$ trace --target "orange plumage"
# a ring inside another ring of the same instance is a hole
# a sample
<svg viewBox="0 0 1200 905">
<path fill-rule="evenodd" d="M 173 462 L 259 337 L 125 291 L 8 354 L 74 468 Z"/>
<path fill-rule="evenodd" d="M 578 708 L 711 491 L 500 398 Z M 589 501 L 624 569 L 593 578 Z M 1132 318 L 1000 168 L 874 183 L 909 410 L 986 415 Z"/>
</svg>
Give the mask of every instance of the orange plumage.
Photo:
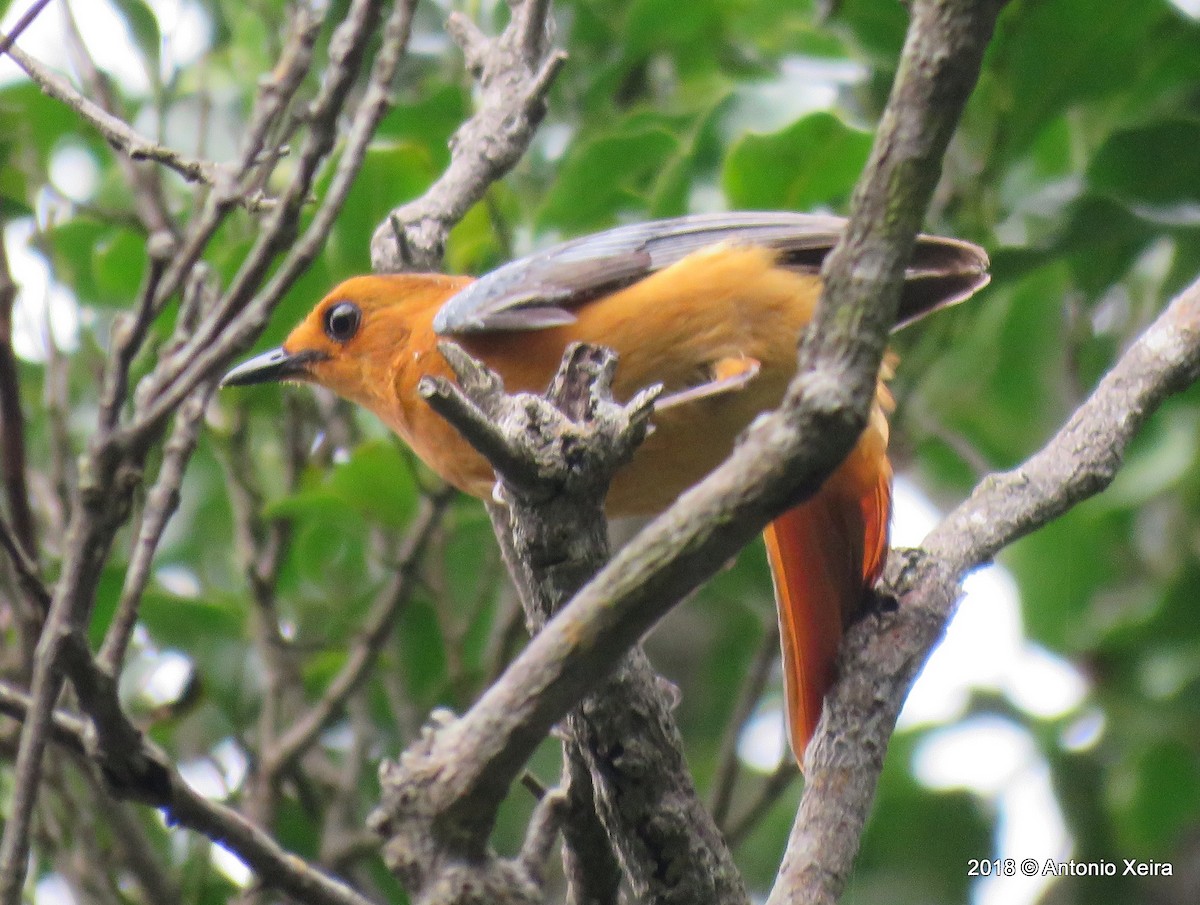
<svg viewBox="0 0 1200 905">
<path fill-rule="evenodd" d="M 435 344 L 445 333 L 501 375 L 508 391 L 544 391 L 569 341 L 608 345 L 620 355 L 613 393 L 622 400 L 651 384 L 662 383 L 668 400 L 654 415 L 655 432 L 615 478 L 605 505 L 610 515 L 654 514 L 723 460 L 754 416 L 777 405 L 795 370 L 795 347 L 820 295 L 819 262 L 844 225 L 836 218 L 788 214 L 731 214 L 692 217 L 624 228 L 582 239 L 515 262 L 481 280 L 429 274 L 354 277 L 335 288 L 288 337 L 282 347 L 230 371 L 227 384 L 287 378 L 316 382 L 373 411 L 447 481 L 475 496 L 488 497 L 495 479 L 487 462 L 422 401 L 415 388 L 422 375 L 453 376 Z M 892 470 L 887 455 L 889 394 L 881 380 L 868 424 L 851 454 L 812 498 L 776 520 L 765 533 L 779 606 L 792 749 L 800 759 L 816 724 L 843 627 L 857 613 L 865 592 L 879 576 L 886 556 Z M 920 237 L 901 314 L 905 321 L 968 296 L 987 281 L 983 250 L 955 240 Z"/>
</svg>

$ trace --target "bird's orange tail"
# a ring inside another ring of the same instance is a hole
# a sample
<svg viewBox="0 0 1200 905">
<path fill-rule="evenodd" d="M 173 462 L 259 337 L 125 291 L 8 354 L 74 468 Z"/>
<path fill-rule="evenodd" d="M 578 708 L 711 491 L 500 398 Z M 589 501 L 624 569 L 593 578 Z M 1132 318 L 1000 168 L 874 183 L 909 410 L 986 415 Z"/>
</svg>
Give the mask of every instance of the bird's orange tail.
<svg viewBox="0 0 1200 905">
<path fill-rule="evenodd" d="M 866 591 L 879 577 L 886 557 L 891 491 L 891 468 L 885 456 L 874 456 L 871 463 L 863 463 L 860 450 L 856 450 L 815 496 L 772 521 L 764 533 L 774 583 L 780 625 L 788 730 L 793 751 L 799 763 L 816 726 L 824 696 L 833 682 L 836 657 L 844 626 L 857 614 Z"/>
</svg>

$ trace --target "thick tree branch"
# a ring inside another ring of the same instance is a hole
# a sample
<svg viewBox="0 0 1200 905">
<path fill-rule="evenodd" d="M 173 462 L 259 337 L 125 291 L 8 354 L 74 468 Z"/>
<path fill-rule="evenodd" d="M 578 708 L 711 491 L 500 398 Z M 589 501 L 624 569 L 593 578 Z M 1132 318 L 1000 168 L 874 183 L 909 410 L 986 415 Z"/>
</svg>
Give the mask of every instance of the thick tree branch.
<svg viewBox="0 0 1200 905">
<path fill-rule="evenodd" d="M 1125 354 L 1063 428 L 1042 450 L 1014 471 L 986 477 L 967 500 L 942 521 L 917 550 L 895 558 L 885 578 L 901 603 L 897 611 L 864 620 L 850 631 L 838 665 L 841 678 L 826 701 L 823 717 L 806 763 L 808 780 L 772 903 L 834 902 L 848 875 L 894 723 L 911 684 L 956 608 L 963 578 L 1010 543 L 1054 519 L 1110 483 L 1133 436 L 1167 396 L 1188 386 L 1200 376 L 1200 284 L 1198 280 L 1176 299 Z"/>
<path fill-rule="evenodd" d="M 480 446 L 492 451 L 502 478 L 502 494 L 512 512 L 513 565 L 517 581 L 529 600 L 532 628 L 542 624 L 557 604 L 595 570 L 606 550 L 602 502 L 613 470 L 627 460 L 645 429 L 651 393 L 640 394 L 625 408 L 608 401 L 615 358 L 591 347 L 572 346 L 547 395 L 551 405 L 529 396 L 506 397 L 498 380 L 455 350 L 446 350 L 464 389 L 440 380 L 426 383 L 427 396 Z M 621 853 L 637 894 L 646 902 L 744 902 L 745 890 L 714 825 L 699 803 L 682 758 L 669 704 L 643 657 L 632 659 L 569 720 L 568 763 L 589 765 L 584 786 L 592 792 L 579 828 L 590 827 L 595 807 Z M 490 829 L 491 817 L 512 778 L 512 762 L 434 760 L 408 753 L 385 777 L 385 805 L 375 820 L 390 836 L 388 859 L 417 892 L 440 883 L 435 866 L 479 850 Z M 572 850 L 573 896 L 578 901 L 611 901 L 617 880 L 591 842 Z M 415 784 L 440 818 L 434 820 L 432 853 L 425 851 L 418 867 L 415 838 L 429 832 L 427 811 L 415 815 L 406 807 Z M 437 746 L 437 732 L 429 732 L 422 747 L 431 755 L 448 754 Z M 431 774 L 451 773 L 452 781 L 424 787 Z"/>
<path fill-rule="evenodd" d="M 942 154 L 977 72 L 1000 1 L 985 3 L 917 3 L 909 48 L 870 163 L 858 192 L 851 227 L 826 265 L 827 289 L 815 323 L 800 353 L 801 368 L 780 410 L 756 420 L 730 458 L 615 557 L 536 638 L 467 714 L 430 735 L 420 758 L 422 765 L 451 761 L 459 767 L 439 776 L 440 792 L 464 803 L 496 798 L 541 737 L 590 683 L 607 671 L 672 604 L 703 581 L 780 512 L 812 493 L 849 449 L 864 422 L 887 332 L 894 317 L 904 263 L 939 173 Z M 473 764 L 486 763 L 489 790 L 481 786 Z"/>
</svg>

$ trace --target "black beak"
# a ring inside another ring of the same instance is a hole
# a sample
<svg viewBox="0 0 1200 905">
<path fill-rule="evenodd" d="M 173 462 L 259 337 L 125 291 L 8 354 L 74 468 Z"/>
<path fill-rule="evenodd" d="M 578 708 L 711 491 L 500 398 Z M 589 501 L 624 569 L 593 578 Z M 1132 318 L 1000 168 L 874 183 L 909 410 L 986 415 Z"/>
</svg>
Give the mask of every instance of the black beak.
<svg viewBox="0 0 1200 905">
<path fill-rule="evenodd" d="M 225 374 L 221 381 L 221 387 L 248 385 L 292 379 L 298 379 L 307 376 L 307 365 L 324 357 L 324 353 L 314 350 L 306 350 L 292 355 L 281 347 L 261 354 L 238 365 Z"/>
</svg>

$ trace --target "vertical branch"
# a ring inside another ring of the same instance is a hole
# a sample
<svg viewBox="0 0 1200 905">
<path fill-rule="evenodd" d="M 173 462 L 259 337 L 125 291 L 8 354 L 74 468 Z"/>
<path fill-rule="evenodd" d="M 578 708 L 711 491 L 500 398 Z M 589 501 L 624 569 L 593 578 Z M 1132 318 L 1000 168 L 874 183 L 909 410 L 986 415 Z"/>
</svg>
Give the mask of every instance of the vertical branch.
<svg viewBox="0 0 1200 905">
<path fill-rule="evenodd" d="M 825 261 L 823 297 L 801 352 L 802 369 L 810 355 L 831 355 L 851 363 L 855 398 L 866 400 L 872 393 L 887 326 L 893 318 L 903 268 L 941 172 L 943 157 L 967 99 L 976 82 L 998 16 L 1007 0 L 916 0 L 898 72 L 865 169 L 853 194 L 851 219 L 844 236 Z M 883 751 L 901 699 L 884 700 L 875 693 L 870 723 L 888 725 L 882 745 L 868 745 L 851 752 L 842 732 L 829 732 L 833 719 L 828 701 L 815 737 L 806 754 L 806 787 L 769 905 L 837 902 L 847 880 L 882 767 Z M 831 697 L 836 700 L 841 685 L 855 686 L 863 680 L 853 671 L 843 670 Z M 833 819 L 828 806 L 836 796 L 838 816 Z"/>
<path fill-rule="evenodd" d="M 136 623 L 141 598 L 149 578 L 154 556 L 167 525 L 180 503 L 180 489 L 187 464 L 197 444 L 204 411 L 215 385 L 211 382 L 198 388 L 177 413 L 173 429 L 165 444 L 163 460 L 154 484 L 148 493 L 115 614 L 110 624 L 98 655 L 98 664 L 111 675 L 118 675 Z"/>
<path fill-rule="evenodd" d="M 12 344 L 13 310 L 17 292 L 17 287 L 12 277 L 3 238 L 0 236 L 0 469 L 14 537 L 29 560 L 36 561 L 38 554 L 35 523 L 29 500 L 26 473 L 25 429 L 20 397 L 17 363 Z"/>
</svg>

